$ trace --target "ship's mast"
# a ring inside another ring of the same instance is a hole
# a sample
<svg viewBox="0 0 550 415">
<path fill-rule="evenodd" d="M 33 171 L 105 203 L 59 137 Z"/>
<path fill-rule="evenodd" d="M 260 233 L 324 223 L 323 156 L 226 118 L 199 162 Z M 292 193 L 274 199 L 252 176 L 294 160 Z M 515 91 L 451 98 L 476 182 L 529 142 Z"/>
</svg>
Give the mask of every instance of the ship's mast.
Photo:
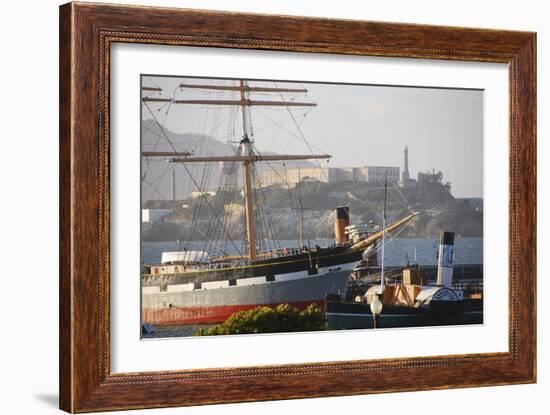
<svg viewBox="0 0 550 415">
<path fill-rule="evenodd" d="M 240 80 L 237 86 L 222 85 L 180 84 L 180 88 L 186 88 L 225 91 L 240 91 L 240 100 L 217 100 L 207 99 L 189 100 L 185 99 L 179 100 L 168 98 L 147 96 L 142 98 L 142 102 L 165 102 L 174 104 L 235 105 L 241 106 L 243 137 L 240 143 L 239 155 L 234 156 L 190 157 L 190 153 L 150 152 L 142 154 L 145 156 L 171 156 L 170 162 L 190 163 L 195 162 L 237 161 L 242 162 L 243 170 L 243 181 L 248 251 L 248 258 L 252 261 L 257 257 L 252 180 L 252 174 L 253 164 L 258 161 L 276 161 L 322 159 L 330 158 L 331 156 L 326 154 L 320 155 L 266 155 L 266 156 L 255 154 L 253 150 L 253 143 L 247 111 L 249 106 L 257 106 L 314 107 L 315 103 L 309 102 L 261 100 L 251 100 L 248 92 L 279 93 L 279 94 L 288 92 L 305 93 L 307 89 L 268 87 L 250 87 L 244 80 Z M 156 88 L 154 92 L 160 92 Z"/>
<path fill-rule="evenodd" d="M 255 228 L 254 207 L 252 195 L 251 165 L 251 161 L 246 160 L 242 162 L 243 168 L 243 182 L 244 190 L 245 210 L 248 250 L 248 256 L 251 261 L 256 258 L 256 235 Z M 242 118 L 243 137 L 240 144 L 240 152 L 242 156 L 250 156 L 253 154 L 252 149 L 252 145 L 248 133 L 247 108 L 245 104 L 247 101 L 247 94 L 245 80 L 240 80 L 240 91 Z"/>
<path fill-rule="evenodd" d="M 255 224 L 252 195 L 251 170 L 251 164 L 254 161 L 243 161 L 243 183 L 244 189 L 245 213 L 247 228 L 248 255 L 250 260 L 254 260 L 256 257 L 256 247 Z M 241 153 L 244 155 L 249 154 L 250 156 L 251 148 L 250 142 L 243 139 L 241 146 Z"/>
</svg>

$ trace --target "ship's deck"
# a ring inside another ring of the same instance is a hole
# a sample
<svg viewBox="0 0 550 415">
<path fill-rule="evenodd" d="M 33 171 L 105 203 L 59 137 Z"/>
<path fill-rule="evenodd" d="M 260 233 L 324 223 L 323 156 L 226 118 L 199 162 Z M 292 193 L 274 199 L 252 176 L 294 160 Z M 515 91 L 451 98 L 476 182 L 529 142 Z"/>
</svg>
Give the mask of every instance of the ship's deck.
<svg viewBox="0 0 550 415">
<path fill-rule="evenodd" d="M 242 261 L 224 262 L 219 262 L 182 267 L 183 272 L 162 272 L 162 265 L 157 273 L 142 273 L 142 286 L 152 286 L 162 284 L 173 284 L 198 283 L 256 277 L 263 276 L 269 279 L 279 274 L 285 274 L 306 271 L 311 275 L 317 273 L 319 269 L 360 260 L 362 252 L 349 250 L 349 245 L 339 245 L 327 248 L 317 248 L 313 250 L 299 251 L 294 253 L 290 251 L 288 255 L 256 260 L 251 264 L 242 264 Z M 165 268 L 170 270 L 170 265 L 166 264 Z"/>
</svg>

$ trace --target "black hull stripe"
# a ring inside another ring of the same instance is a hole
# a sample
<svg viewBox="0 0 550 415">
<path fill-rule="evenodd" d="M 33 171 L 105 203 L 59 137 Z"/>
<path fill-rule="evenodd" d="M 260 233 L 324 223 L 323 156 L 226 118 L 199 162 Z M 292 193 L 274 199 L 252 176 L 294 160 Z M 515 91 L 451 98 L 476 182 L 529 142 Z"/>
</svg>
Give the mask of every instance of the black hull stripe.
<svg viewBox="0 0 550 415">
<path fill-rule="evenodd" d="M 142 282 L 143 286 L 152 286 L 162 284 L 182 284 L 194 282 L 199 283 L 226 280 L 234 280 L 244 278 L 251 278 L 264 276 L 270 279 L 279 274 L 286 274 L 303 271 L 308 271 L 309 274 L 316 274 L 318 269 L 323 268 L 336 266 L 362 260 L 362 252 L 358 251 L 344 252 L 349 247 L 336 247 L 317 252 L 311 254 L 311 260 L 308 253 L 260 261 L 251 266 L 247 266 L 222 269 L 214 269 L 176 274 L 146 275 L 142 275 Z"/>
</svg>

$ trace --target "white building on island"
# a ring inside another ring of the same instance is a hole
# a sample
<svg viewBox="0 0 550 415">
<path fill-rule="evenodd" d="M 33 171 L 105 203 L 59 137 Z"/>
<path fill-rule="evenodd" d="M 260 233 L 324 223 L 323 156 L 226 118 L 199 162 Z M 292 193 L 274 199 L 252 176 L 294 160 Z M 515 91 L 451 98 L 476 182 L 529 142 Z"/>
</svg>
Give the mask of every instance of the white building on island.
<svg viewBox="0 0 550 415">
<path fill-rule="evenodd" d="M 359 182 L 375 183 L 376 182 L 383 183 L 387 176 L 388 183 L 397 183 L 399 180 L 399 167 L 381 166 L 365 166 L 361 167 L 345 167 L 341 168 L 335 167 L 321 167 L 293 168 L 277 170 L 265 170 L 260 173 L 260 183 L 265 186 L 280 184 L 294 186 L 301 181 L 317 181 L 325 183 L 334 183 L 354 181 Z"/>
</svg>

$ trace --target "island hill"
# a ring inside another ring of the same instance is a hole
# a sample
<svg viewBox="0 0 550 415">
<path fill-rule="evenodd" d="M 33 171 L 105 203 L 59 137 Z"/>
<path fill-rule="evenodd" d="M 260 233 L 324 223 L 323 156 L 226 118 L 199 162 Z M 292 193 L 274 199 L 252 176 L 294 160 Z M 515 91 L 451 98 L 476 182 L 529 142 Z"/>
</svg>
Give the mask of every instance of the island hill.
<svg viewBox="0 0 550 415">
<path fill-rule="evenodd" d="M 399 167 L 370 166 L 350 168 L 322 167 L 318 164 L 307 161 L 294 162 L 283 172 L 274 172 L 271 166 L 261 163 L 256 164 L 261 184 L 262 205 L 269 207 L 268 214 L 278 239 L 297 239 L 303 224 L 303 238 L 333 238 L 334 217 L 332 209 L 338 206 L 350 206 L 351 224 L 381 225 L 384 196 L 384 178 L 388 179 L 387 210 L 389 221 L 406 215 L 408 210 L 418 211 L 419 215 L 400 235 L 404 237 L 438 237 L 442 230 L 453 231 L 458 236 L 483 236 L 483 200 L 479 198 L 460 199 L 453 197 L 450 184 L 443 182 L 443 172 L 420 172 L 415 180 L 409 177 L 408 147 L 403 150 L 403 170 L 400 175 Z M 216 216 L 227 216 L 227 231 L 219 234 L 240 240 L 244 227 L 244 209 L 242 192 L 229 196 L 221 189 L 212 189 L 199 192 L 185 169 L 172 170 L 172 174 L 167 174 L 167 162 L 149 162 L 144 158 L 141 169 L 146 172 L 149 179 L 142 184 L 142 241 L 202 240 L 207 231 L 212 231 L 214 211 Z M 177 149 L 188 149 L 196 156 L 234 154 L 234 148 L 228 144 L 205 135 L 187 133 L 179 134 L 166 129 L 162 130 L 151 119 L 142 122 L 142 145 L 145 150 L 170 151 L 172 147 L 158 139 L 162 135 L 168 137 Z M 210 184 L 220 182 L 221 164 L 191 166 L 189 171 L 199 183 L 207 176 Z M 242 186 L 238 177 L 238 187 Z"/>
<path fill-rule="evenodd" d="M 380 224 L 384 198 L 383 184 L 351 181 L 346 181 L 335 184 L 307 179 L 296 184 L 292 188 L 278 183 L 261 189 L 266 203 L 270 208 L 270 216 L 279 239 L 297 239 L 301 228 L 301 214 L 303 218 L 304 238 L 333 238 L 333 208 L 339 206 L 350 206 L 351 224 L 370 224 L 375 226 Z M 457 199 L 452 196 L 449 185 L 440 182 L 441 174 L 433 173 L 426 175 L 414 188 L 399 188 L 388 186 L 387 197 L 388 220 L 405 216 L 409 207 L 420 214 L 401 234 L 402 237 L 437 237 L 442 230 L 453 230 L 458 236 L 469 237 L 483 236 L 483 203 L 481 198 Z M 206 192 L 184 200 L 152 200 L 144 203 L 143 208 L 165 212 L 165 216 L 144 225 L 143 241 L 162 241 L 189 240 L 189 235 L 194 235 L 193 239 L 200 240 L 200 233 L 205 233 L 212 222 L 212 211 L 208 206 L 222 206 L 225 214 L 231 213 L 233 226 L 227 226 L 234 238 L 242 235 L 244 210 L 242 194 L 235 197 L 232 203 L 223 204 L 228 196 L 222 191 Z M 194 233 L 192 227 L 199 228 Z M 208 198 L 208 205 L 203 201 Z"/>
</svg>

